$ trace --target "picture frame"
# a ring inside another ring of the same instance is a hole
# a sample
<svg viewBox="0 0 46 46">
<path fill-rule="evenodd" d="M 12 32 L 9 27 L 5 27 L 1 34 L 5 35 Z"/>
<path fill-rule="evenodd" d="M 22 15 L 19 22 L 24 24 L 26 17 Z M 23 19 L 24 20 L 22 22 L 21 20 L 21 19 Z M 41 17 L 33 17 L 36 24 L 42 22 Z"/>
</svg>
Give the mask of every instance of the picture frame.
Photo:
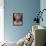
<svg viewBox="0 0 46 46">
<path fill-rule="evenodd" d="M 13 13 L 13 25 L 16 26 L 22 26 L 23 24 L 23 13 Z"/>
</svg>

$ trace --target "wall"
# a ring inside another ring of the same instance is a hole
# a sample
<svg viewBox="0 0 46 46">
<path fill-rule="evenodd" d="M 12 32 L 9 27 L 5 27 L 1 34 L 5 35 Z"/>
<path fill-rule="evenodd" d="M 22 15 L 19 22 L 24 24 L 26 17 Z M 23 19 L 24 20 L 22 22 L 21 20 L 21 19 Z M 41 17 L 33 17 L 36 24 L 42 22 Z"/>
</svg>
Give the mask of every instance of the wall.
<svg viewBox="0 0 46 46">
<path fill-rule="evenodd" d="M 4 0 L 4 6 L 5 4 L 4 11 L 4 23 L 5 29 L 4 27 L 5 32 L 4 30 L 5 40 L 10 41 L 17 41 L 21 38 L 25 36 L 29 31 L 31 31 L 32 26 L 32 22 L 34 18 L 35 17 L 36 17 L 35 11 L 36 13 L 38 9 L 39 12 L 40 6 L 40 0 Z M 13 26 L 13 12 L 14 8 L 16 13 L 18 11 L 23 12 L 23 26 L 20 26 L 16 27 L 18 26 Z"/>
<path fill-rule="evenodd" d="M 46 0 L 41 0 L 40 3 L 40 7 L 41 11 L 44 9 L 46 9 L 46 5 L 45 7 L 46 3 Z M 46 17 L 46 11 L 44 11 L 43 14 L 43 19 L 44 19 L 42 23 L 42 20 L 40 24 L 46 27 L 46 19 L 45 21 Z"/>
<path fill-rule="evenodd" d="M 4 2 L 3 1 L 5 0 L 0 0 L 0 42 L 3 42 L 4 40 L 4 8 L 3 5 L 4 7 Z"/>
</svg>

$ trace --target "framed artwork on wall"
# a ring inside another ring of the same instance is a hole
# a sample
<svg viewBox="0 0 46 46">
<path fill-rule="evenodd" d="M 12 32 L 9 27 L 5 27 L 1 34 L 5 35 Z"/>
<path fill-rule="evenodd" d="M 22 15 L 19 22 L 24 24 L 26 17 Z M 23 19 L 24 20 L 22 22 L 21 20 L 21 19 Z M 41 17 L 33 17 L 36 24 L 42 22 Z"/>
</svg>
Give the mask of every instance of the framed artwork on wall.
<svg viewBox="0 0 46 46">
<path fill-rule="evenodd" d="M 22 26 L 23 24 L 23 13 L 13 13 L 13 25 L 16 26 Z"/>
</svg>

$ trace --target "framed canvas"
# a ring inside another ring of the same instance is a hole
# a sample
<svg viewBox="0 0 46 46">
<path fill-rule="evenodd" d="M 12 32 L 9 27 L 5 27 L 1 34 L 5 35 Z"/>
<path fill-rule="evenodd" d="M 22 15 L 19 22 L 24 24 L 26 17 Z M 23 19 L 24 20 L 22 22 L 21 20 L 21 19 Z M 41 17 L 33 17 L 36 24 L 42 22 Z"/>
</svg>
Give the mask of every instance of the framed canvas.
<svg viewBox="0 0 46 46">
<path fill-rule="evenodd" d="M 22 26 L 23 24 L 23 13 L 13 13 L 13 25 L 16 26 Z"/>
</svg>

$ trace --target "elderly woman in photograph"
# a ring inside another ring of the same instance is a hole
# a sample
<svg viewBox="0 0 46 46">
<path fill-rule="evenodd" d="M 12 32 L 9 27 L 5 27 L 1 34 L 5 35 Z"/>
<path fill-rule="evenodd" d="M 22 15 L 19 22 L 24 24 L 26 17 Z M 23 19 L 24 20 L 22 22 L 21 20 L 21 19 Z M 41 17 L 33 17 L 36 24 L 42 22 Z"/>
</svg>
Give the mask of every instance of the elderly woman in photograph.
<svg viewBox="0 0 46 46">
<path fill-rule="evenodd" d="M 16 26 L 22 25 L 22 16 L 20 14 L 22 13 L 16 13 L 16 15 L 14 17 L 14 25 L 18 25 Z"/>
</svg>

